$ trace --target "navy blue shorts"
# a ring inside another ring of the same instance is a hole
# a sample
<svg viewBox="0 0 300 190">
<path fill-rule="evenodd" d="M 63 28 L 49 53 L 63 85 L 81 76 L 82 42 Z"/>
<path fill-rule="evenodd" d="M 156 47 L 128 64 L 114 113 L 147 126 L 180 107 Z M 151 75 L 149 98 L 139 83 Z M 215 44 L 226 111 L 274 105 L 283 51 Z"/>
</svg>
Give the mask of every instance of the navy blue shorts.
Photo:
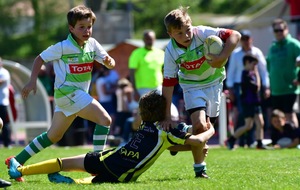
<svg viewBox="0 0 300 190">
<path fill-rule="evenodd" d="M 97 175 L 93 178 L 92 183 L 102 183 L 107 182 L 114 183 L 119 182 L 116 176 L 111 173 L 110 172 L 102 161 L 100 161 L 100 157 L 113 150 L 107 150 L 109 151 L 104 151 L 100 153 L 98 152 L 91 152 L 86 154 L 84 161 L 84 166 L 86 171 L 92 174 Z"/>
<path fill-rule="evenodd" d="M 256 115 L 254 114 L 258 114 L 262 113 L 262 109 L 260 105 L 250 104 L 242 104 L 243 111 L 243 115 L 245 118 L 249 118 L 250 117 L 252 118 Z"/>
</svg>

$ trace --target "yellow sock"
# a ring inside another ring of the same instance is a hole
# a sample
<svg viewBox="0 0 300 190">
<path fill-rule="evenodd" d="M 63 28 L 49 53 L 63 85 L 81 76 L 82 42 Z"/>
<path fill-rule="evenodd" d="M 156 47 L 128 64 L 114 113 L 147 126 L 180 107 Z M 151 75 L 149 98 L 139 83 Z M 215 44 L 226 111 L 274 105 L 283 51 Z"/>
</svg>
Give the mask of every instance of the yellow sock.
<svg viewBox="0 0 300 190">
<path fill-rule="evenodd" d="M 25 166 L 18 167 L 17 169 L 21 172 L 23 176 L 27 175 L 42 174 L 46 174 L 53 173 L 61 171 L 62 167 L 62 162 L 60 158 L 56 158 L 58 159 L 53 159 L 41 162 L 38 163 Z"/>
<path fill-rule="evenodd" d="M 74 179 L 75 183 L 78 184 L 92 184 L 92 179 L 96 176 L 91 176 L 89 177 L 77 179 Z"/>
</svg>

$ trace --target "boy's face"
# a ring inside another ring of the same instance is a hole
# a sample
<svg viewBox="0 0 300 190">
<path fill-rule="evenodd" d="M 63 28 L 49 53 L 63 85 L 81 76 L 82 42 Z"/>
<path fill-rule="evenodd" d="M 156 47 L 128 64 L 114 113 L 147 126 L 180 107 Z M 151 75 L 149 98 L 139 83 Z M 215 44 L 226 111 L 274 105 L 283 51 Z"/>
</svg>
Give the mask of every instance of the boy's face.
<svg viewBox="0 0 300 190">
<path fill-rule="evenodd" d="M 90 18 L 84 18 L 86 19 L 78 20 L 75 26 L 73 28 L 70 24 L 69 27 L 69 29 L 71 33 L 72 33 L 75 38 L 75 39 L 80 46 L 83 46 L 85 41 L 87 41 L 92 35 L 92 25 L 93 27 L 92 19 Z"/>
<path fill-rule="evenodd" d="M 257 64 L 257 62 L 255 61 L 247 61 L 245 65 L 245 70 L 251 71 L 254 70 Z"/>
<path fill-rule="evenodd" d="M 191 44 L 193 36 L 192 31 L 192 27 L 189 23 L 189 25 L 184 25 L 180 28 L 182 29 L 176 29 L 172 28 L 170 32 L 168 32 L 169 36 L 175 40 L 176 42 L 185 47 L 187 47 Z"/>
<path fill-rule="evenodd" d="M 271 120 L 271 124 L 277 129 L 281 129 L 285 124 L 285 118 L 277 117 L 272 117 Z"/>
</svg>

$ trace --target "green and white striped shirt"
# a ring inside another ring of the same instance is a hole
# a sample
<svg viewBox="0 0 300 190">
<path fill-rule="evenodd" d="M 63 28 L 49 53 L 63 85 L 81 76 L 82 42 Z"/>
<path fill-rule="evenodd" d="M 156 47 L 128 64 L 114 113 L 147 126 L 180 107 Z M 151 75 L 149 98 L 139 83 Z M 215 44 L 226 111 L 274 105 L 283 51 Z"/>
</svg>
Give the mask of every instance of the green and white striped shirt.
<svg viewBox="0 0 300 190">
<path fill-rule="evenodd" d="M 84 45 L 82 49 L 73 38 L 71 34 L 69 34 L 67 39 L 63 41 L 49 47 L 40 54 L 41 58 L 46 62 L 53 62 L 54 71 L 56 76 L 55 77 L 55 82 L 54 87 L 55 91 L 54 96 L 56 98 L 60 98 L 70 94 L 79 89 L 88 92 L 91 80 L 91 74 L 93 67 L 93 63 L 95 59 L 98 62 L 103 64 L 103 60 L 108 54 L 98 42 L 94 38 L 90 38 Z"/>
</svg>

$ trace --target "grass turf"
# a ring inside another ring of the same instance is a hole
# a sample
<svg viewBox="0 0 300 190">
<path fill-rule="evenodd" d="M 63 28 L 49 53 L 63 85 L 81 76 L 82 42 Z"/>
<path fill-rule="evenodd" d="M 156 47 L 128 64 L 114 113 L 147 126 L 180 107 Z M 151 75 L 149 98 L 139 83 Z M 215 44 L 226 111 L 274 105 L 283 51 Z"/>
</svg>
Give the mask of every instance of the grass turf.
<svg viewBox="0 0 300 190">
<path fill-rule="evenodd" d="M 194 178 L 192 156 L 190 152 L 181 152 L 172 157 L 167 150 L 149 170 L 144 173 L 136 182 L 131 183 L 109 184 L 109 183 L 93 185 L 80 185 L 54 184 L 48 181 L 47 175 L 39 175 L 25 176 L 26 182 L 20 183 L 9 179 L 4 161 L 8 156 L 17 154 L 22 149 L 18 147 L 10 149 L 0 149 L 0 160 L 2 160 L 2 164 L 0 164 L 0 178 L 11 181 L 12 185 L 8 189 L 28 189 L 32 190 L 39 189 L 47 189 L 51 190 L 66 189 L 70 190 L 77 189 L 103 189 L 107 190 L 112 189 L 123 190 L 133 189 L 137 190 L 154 189 L 166 189 L 170 190 L 187 189 L 189 190 L 194 189 L 218 190 L 222 189 L 227 190 L 241 190 L 279 189 L 281 190 L 298 189 L 300 182 L 300 169 L 299 165 L 300 155 L 298 149 L 272 150 L 267 150 L 245 149 L 239 148 L 234 151 L 230 151 L 225 148 L 211 148 L 206 160 L 208 169 L 208 173 L 211 178 L 207 180 L 205 179 Z M 67 148 L 59 147 L 50 147 L 30 159 L 26 164 L 29 164 L 53 158 L 70 156 L 87 153 L 90 149 L 78 147 Z M 78 178 L 89 176 L 89 174 L 77 172 L 62 173 L 74 178 Z"/>
</svg>

